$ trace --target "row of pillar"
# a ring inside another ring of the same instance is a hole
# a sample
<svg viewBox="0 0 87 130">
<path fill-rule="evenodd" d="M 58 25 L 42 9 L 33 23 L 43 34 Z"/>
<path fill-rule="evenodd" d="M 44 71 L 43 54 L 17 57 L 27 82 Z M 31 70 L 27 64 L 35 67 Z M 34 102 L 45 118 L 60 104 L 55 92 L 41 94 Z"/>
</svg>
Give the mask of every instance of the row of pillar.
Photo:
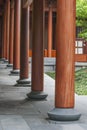
<svg viewBox="0 0 87 130">
<path fill-rule="evenodd" d="M 74 98 L 74 58 L 75 32 L 75 0 L 58 0 L 57 3 L 57 15 L 56 36 L 56 48 L 57 52 L 56 61 L 56 73 L 55 100 L 55 107 L 52 111 L 48 112 L 48 115 L 50 119 L 55 120 L 61 120 L 65 121 L 70 120 L 75 120 L 79 119 L 80 115 L 74 108 L 75 99 Z M 4 20 L 3 51 L 3 58 L 7 59 L 7 55 L 5 55 L 5 47 L 6 49 L 9 43 L 10 54 L 12 51 L 12 57 L 9 57 L 9 63 L 13 65 L 13 69 L 12 73 L 18 73 L 20 68 L 20 78 L 18 82 L 28 81 L 29 84 L 28 75 L 28 71 L 29 73 L 28 66 L 28 60 L 29 40 L 29 6 L 28 6 L 24 8 L 22 6 L 22 12 L 21 9 L 21 0 L 15 0 L 14 4 L 14 8 L 11 8 L 11 10 L 12 11 L 8 11 L 8 15 L 6 15 L 6 11 L 4 13 Z M 44 25 L 43 27 L 44 17 L 44 0 L 34 0 L 33 3 L 33 25 L 32 52 L 32 74 L 31 78 L 32 82 L 31 91 L 27 96 L 31 99 L 44 99 L 48 96 L 42 91 L 44 91 L 43 76 L 43 45 L 44 41 L 43 37 L 43 33 Z M 52 36 L 52 30 L 50 26 L 52 26 L 52 20 L 50 19 L 52 16 L 51 9 L 50 7 L 49 18 L 49 27 L 48 31 L 49 31 L 49 38 L 50 40 Z M 8 37 L 7 32 L 9 32 L 9 27 L 8 20 L 9 12 L 10 12 L 10 39 L 6 38 Z M 4 10 L 7 10 L 9 7 L 9 0 L 8 0 Z M 49 40 L 50 44 L 53 41 Z M 49 50 L 49 55 L 51 55 L 50 51 Z M 20 22 L 21 20 L 21 25 L 20 26 Z M 13 61 L 12 59 L 13 56 Z M 21 19 L 20 18 L 21 15 Z"/>
<path fill-rule="evenodd" d="M 6 23 L 5 27 L 6 25 L 6 29 L 3 29 L 6 30 L 7 29 L 6 33 L 7 32 L 10 32 L 8 33 L 5 34 L 7 35 L 6 38 L 7 43 L 6 46 L 4 50 L 5 50 L 5 54 L 4 55 L 6 56 L 4 56 L 7 60 L 8 61 L 9 59 L 9 64 L 11 64 L 12 67 L 13 62 L 13 60 L 12 57 L 13 59 L 12 54 L 13 54 L 12 51 L 12 43 L 10 47 L 10 42 L 13 42 L 8 40 L 10 40 L 9 36 L 10 35 L 8 34 L 13 35 L 13 33 L 10 33 L 12 29 L 14 28 L 13 27 L 12 25 L 14 25 L 13 21 L 14 22 L 13 18 L 14 20 L 14 15 L 13 17 L 14 13 L 14 7 L 13 0 L 12 0 L 11 5 L 11 9 L 10 6 L 10 1 L 8 0 L 6 4 L 6 8 L 4 13 L 6 13 L 5 16 L 6 14 L 8 15 L 4 17 L 6 17 L 5 25 Z M 52 7 L 50 4 L 48 14 L 48 49 L 47 53 L 48 51 L 47 56 L 50 57 L 52 56 L 52 51 L 51 53 L 52 49 Z M 12 27 L 9 28 L 10 25 Z M 11 15 L 10 13 L 11 11 Z M 11 23 L 12 20 L 12 24 Z M 9 29 L 10 29 L 11 29 L 10 31 Z M 14 36 L 10 36 L 12 37 Z M 9 66 L 11 65 L 7 65 Z M 12 19 L 9 19 L 10 18 Z"/>
</svg>

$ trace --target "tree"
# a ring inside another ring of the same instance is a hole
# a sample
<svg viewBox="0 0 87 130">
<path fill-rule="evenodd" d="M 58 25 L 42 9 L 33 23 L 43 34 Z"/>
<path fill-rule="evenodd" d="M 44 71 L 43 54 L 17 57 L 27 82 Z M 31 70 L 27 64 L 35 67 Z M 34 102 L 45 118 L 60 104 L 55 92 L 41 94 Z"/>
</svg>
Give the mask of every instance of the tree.
<svg viewBox="0 0 87 130">
<path fill-rule="evenodd" d="M 80 27 L 82 27 L 82 32 L 79 33 L 79 36 L 87 40 L 87 0 L 77 0 L 76 3 L 76 25 Z"/>
</svg>

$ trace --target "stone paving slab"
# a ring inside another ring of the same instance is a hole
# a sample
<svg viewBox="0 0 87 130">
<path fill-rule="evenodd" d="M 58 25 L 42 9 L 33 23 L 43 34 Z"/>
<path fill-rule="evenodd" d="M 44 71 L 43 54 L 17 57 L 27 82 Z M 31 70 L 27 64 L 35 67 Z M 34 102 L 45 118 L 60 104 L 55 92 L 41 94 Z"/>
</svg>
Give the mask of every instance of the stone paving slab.
<svg viewBox="0 0 87 130">
<path fill-rule="evenodd" d="M 87 124 L 85 124 L 82 123 L 78 125 L 83 128 L 85 130 L 87 130 Z"/>
<path fill-rule="evenodd" d="M 30 128 L 25 121 L 21 116 L 12 116 L 14 117 L 8 116 L 8 119 L 5 115 L 2 120 L 1 118 L 1 120 L 2 130 L 32 130 Z"/>
<path fill-rule="evenodd" d="M 63 130 L 61 126 L 49 125 L 51 124 L 47 125 L 43 125 L 35 126 L 37 127 L 32 126 L 32 130 Z"/>
<path fill-rule="evenodd" d="M 3 130 L 1 126 L 0 125 L 0 130 Z"/>
<path fill-rule="evenodd" d="M 84 128 L 85 127 L 77 124 L 71 125 L 73 124 L 69 125 L 62 125 L 62 129 L 65 130 L 87 130 L 87 126 Z"/>
</svg>

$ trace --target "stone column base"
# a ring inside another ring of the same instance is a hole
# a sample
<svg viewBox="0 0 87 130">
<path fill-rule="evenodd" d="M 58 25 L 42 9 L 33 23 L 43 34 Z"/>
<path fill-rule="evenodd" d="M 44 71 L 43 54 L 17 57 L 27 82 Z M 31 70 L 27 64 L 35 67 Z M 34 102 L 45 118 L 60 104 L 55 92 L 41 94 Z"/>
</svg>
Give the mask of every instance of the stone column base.
<svg viewBox="0 0 87 130">
<path fill-rule="evenodd" d="M 8 65 L 6 64 L 8 64 L 8 60 L 4 58 L 3 57 L 2 64 Z"/>
<path fill-rule="evenodd" d="M 18 69 L 14 70 L 12 70 L 10 74 L 10 75 L 17 76 L 20 74 L 20 70 Z"/>
<path fill-rule="evenodd" d="M 31 87 L 31 81 L 28 77 L 27 79 L 21 79 L 17 80 L 17 84 L 14 86 L 26 87 Z"/>
<path fill-rule="evenodd" d="M 12 68 L 13 66 L 13 64 L 8 64 L 7 67 Z"/>
<path fill-rule="evenodd" d="M 29 99 L 38 100 L 42 100 L 46 99 L 46 98 L 48 95 L 41 91 L 32 91 L 28 94 L 27 95 Z"/>
<path fill-rule="evenodd" d="M 52 111 L 48 112 L 48 115 L 51 120 L 60 121 L 75 121 L 79 119 L 81 115 L 78 111 L 72 108 L 73 109 L 69 108 L 65 109 L 66 108 L 54 108 Z"/>
<path fill-rule="evenodd" d="M 0 58 L 0 61 L 5 61 L 7 59 L 3 58 Z"/>
<path fill-rule="evenodd" d="M 4 63 L 8 63 L 8 60 L 6 59 L 5 58 Z"/>
</svg>

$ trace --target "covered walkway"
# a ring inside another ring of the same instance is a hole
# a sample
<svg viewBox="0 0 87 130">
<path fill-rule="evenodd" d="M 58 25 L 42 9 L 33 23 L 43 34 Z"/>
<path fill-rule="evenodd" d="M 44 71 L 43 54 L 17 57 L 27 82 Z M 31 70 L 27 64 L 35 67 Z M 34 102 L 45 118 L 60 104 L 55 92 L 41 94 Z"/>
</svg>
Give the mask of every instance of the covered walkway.
<svg viewBox="0 0 87 130">
<path fill-rule="evenodd" d="M 9 76 L 11 69 L 7 68 L 6 65 L 1 62 L 0 63 L 0 130 L 78 130 L 87 130 L 87 96 L 77 96 L 76 94 L 76 103 L 75 108 L 79 110 L 82 115 L 80 119 L 78 121 L 66 122 L 57 121 L 53 121 L 48 118 L 47 112 L 54 108 L 54 87 L 55 81 L 45 74 L 44 75 L 44 87 L 45 85 L 44 91 L 49 94 L 47 99 L 42 101 L 38 101 L 27 99 L 27 92 L 28 94 L 31 90 L 31 88 L 29 87 L 23 87 L 13 86 L 16 84 L 16 80 L 20 79 L 19 78 L 19 76 Z"/>
<path fill-rule="evenodd" d="M 80 130 L 86 127 L 85 123 L 86 123 L 86 108 L 86 98 L 77 96 L 75 100 L 74 79 L 74 74 L 75 68 L 74 64 L 75 58 L 75 30 L 76 8 L 76 0 L 57 0 L 56 6 L 57 6 L 56 10 L 57 14 L 56 27 L 56 34 L 55 38 L 56 42 L 56 73 L 55 82 L 50 78 L 44 74 L 43 68 L 44 58 L 44 16 L 44 10 L 45 0 L 35 0 L 32 2 L 32 0 L 2 0 L 1 8 L 3 4 L 3 11 L 1 15 L 3 20 L 2 29 L 1 55 L 0 60 L 4 60 L 0 64 L 1 69 L 0 70 L 0 82 L 1 88 L 0 99 L 1 103 L 0 107 L 1 121 L 1 129 L 10 130 L 41 130 L 54 130 L 58 129 L 63 130 L 78 129 Z M 30 10 L 31 3 L 32 5 L 32 58 L 31 75 L 29 75 L 30 71 L 29 62 L 29 41 L 30 35 L 29 37 L 30 27 L 30 14 L 31 8 Z M 50 30 L 52 27 L 52 19 L 49 18 L 49 37 L 48 43 L 51 45 L 51 37 L 52 35 Z M 48 0 L 49 6 L 50 8 L 52 5 L 52 1 L 56 0 Z M 80 118 L 79 122 L 73 122 L 79 119 Z M 52 16 L 52 12 L 51 12 L 49 16 Z M 7 68 L 12 66 L 12 69 Z M 50 51 L 51 50 L 51 46 L 49 46 Z M 65 121 L 72 121 L 69 123 Z M 50 121 L 50 119 L 53 120 L 55 121 Z M 49 50 L 49 55 L 51 54 Z M 8 63 L 7 65 L 4 63 Z"/>
</svg>

